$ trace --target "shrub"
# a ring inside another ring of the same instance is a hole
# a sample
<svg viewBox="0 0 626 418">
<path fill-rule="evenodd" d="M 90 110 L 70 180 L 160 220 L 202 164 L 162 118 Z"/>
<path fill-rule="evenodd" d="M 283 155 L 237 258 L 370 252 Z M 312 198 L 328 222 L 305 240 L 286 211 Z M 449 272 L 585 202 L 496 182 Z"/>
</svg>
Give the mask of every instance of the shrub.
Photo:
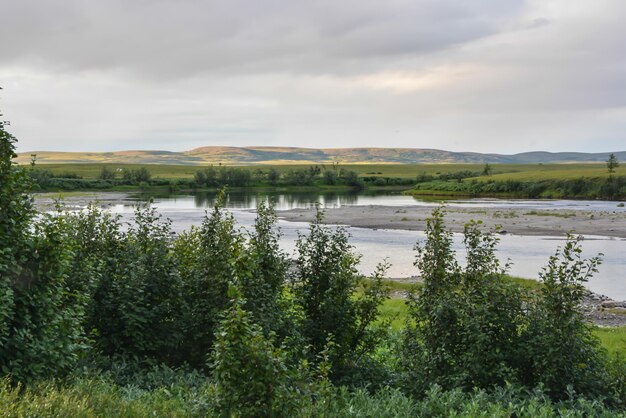
<svg viewBox="0 0 626 418">
<path fill-rule="evenodd" d="M 593 335 L 591 327 L 586 321 L 580 309 L 585 291 L 584 285 L 597 270 L 601 258 L 596 257 L 586 260 L 581 257 L 582 250 L 580 244 L 582 237 L 570 238 L 563 247 L 558 249 L 555 255 L 550 257 L 548 264 L 540 273 L 540 278 L 543 284 L 541 291 L 536 297 L 529 312 L 529 322 L 523 334 L 526 364 L 523 376 L 524 383 L 529 386 L 544 385 L 550 395 L 559 399 L 565 398 L 571 390 L 590 396 L 601 396 L 607 385 L 607 374 L 604 357 L 601 352 L 597 338 Z"/>
<path fill-rule="evenodd" d="M 349 369 L 354 366 L 358 360 L 372 353 L 380 336 L 373 326 L 378 316 L 380 304 L 388 297 L 388 289 L 381 283 L 386 266 L 381 265 L 373 280 L 366 285 L 356 269 L 359 257 L 353 254 L 346 230 L 338 226 L 334 231 L 323 225 L 323 213 L 318 211 L 315 220 L 311 223 L 308 236 L 301 235 L 296 244 L 298 255 L 296 262 L 297 271 L 293 286 L 293 291 L 296 302 L 302 312 L 300 331 L 306 343 L 310 345 L 314 355 L 320 354 L 331 340 L 334 346 L 331 355 L 333 378 L 339 379 L 349 374 Z M 365 289 L 359 297 L 353 296 L 359 287 Z"/>
<path fill-rule="evenodd" d="M 274 209 L 261 201 L 257 207 L 257 215 L 254 226 L 254 230 L 250 233 L 249 242 L 245 252 L 244 269 L 238 276 L 238 284 L 245 302 L 244 307 L 250 314 L 254 322 L 260 325 L 267 336 L 271 330 L 284 336 L 288 333 L 289 323 L 288 308 L 283 297 L 287 275 L 288 260 L 279 247 L 280 234 L 275 228 L 277 218 Z"/>
<path fill-rule="evenodd" d="M 411 296 L 409 304 L 411 321 L 407 328 L 403 355 L 409 378 L 408 389 L 420 395 L 432 383 L 440 385 L 445 389 L 460 388 L 488 388 L 508 382 L 518 382 L 531 389 L 542 385 L 551 397 L 563 400 L 573 391 L 598 398 L 608 386 L 606 367 L 599 347 L 580 311 L 585 283 L 596 269 L 599 259 L 582 260 L 580 256 L 579 239 L 569 240 L 563 249 L 558 251 L 540 275 L 544 284 L 539 293 L 532 296 L 503 279 L 506 266 L 502 267 L 495 255 L 497 240 L 492 234 L 481 232 L 478 223 L 469 223 L 465 229 L 466 265 L 463 269 L 457 262 L 452 247 L 452 233 L 446 230 L 443 221 L 443 211 L 439 207 L 427 221 L 426 241 L 416 246 L 418 253 L 416 264 L 422 273 L 423 285 Z"/>
<path fill-rule="evenodd" d="M 324 171 L 324 183 L 328 185 L 335 185 L 337 182 L 337 172 L 334 170 L 328 169 Z"/>
<path fill-rule="evenodd" d="M 29 381 L 37 378 L 59 375 L 71 369 L 81 346 L 81 327 L 82 307 L 75 302 L 75 295 L 68 294 L 66 284 L 70 253 L 63 243 L 59 223 L 47 215 L 36 221 L 31 199 L 27 194 L 32 184 L 28 174 L 20 168 L 13 165 L 15 138 L 4 130 L 4 124 L 0 121 L 0 370 L 5 374 L 11 374 L 16 381 Z"/>
<path fill-rule="evenodd" d="M 183 301 L 180 327 L 183 333 L 183 339 L 179 354 L 192 366 L 200 368 L 206 366 L 206 356 L 213 344 L 214 334 L 220 315 L 228 306 L 229 300 L 227 293 L 229 285 L 234 283 L 243 264 L 244 240 L 240 232 L 236 230 L 233 215 L 223 210 L 225 194 L 222 190 L 211 214 L 206 216 L 201 227 L 180 235 L 175 244 L 176 257 L 179 261 L 179 269 L 182 281 L 182 293 Z"/>
<path fill-rule="evenodd" d="M 243 309 L 244 303 L 235 287 L 231 287 L 228 294 L 233 298 L 232 305 L 225 314 L 217 331 L 212 361 L 213 375 L 216 385 L 217 403 L 223 414 L 241 416 L 289 416 L 289 403 L 286 398 L 287 388 L 287 369 L 282 351 L 275 348 L 265 336 L 261 327 L 253 323 L 249 314 Z"/>
</svg>

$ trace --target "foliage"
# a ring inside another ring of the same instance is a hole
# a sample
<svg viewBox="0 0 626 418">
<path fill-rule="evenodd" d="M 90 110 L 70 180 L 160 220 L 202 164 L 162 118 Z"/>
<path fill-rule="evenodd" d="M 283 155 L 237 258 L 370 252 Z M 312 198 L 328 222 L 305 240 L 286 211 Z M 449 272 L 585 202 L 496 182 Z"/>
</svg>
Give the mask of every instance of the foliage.
<svg viewBox="0 0 626 418">
<path fill-rule="evenodd" d="M 617 158 L 615 154 L 611 153 L 607 161 L 607 168 L 609 173 L 614 173 L 616 168 L 620 165 L 619 164 Z"/>
<path fill-rule="evenodd" d="M 582 237 L 571 237 L 555 255 L 550 257 L 548 264 L 540 273 L 540 278 L 543 284 L 529 312 L 527 326 L 522 334 L 525 353 L 523 357 L 525 363 L 522 378 L 523 383 L 531 387 L 541 383 L 551 395 L 558 398 L 564 396 L 570 390 L 595 396 L 604 395 L 603 391 L 607 380 L 604 357 L 599 349 L 599 343 L 580 311 L 585 289 L 584 285 L 597 270 L 601 258 L 596 257 L 586 260 L 581 257 L 582 249 L 580 245 Z"/>
<path fill-rule="evenodd" d="M 324 183 L 328 185 L 336 185 L 338 176 L 336 171 L 331 169 L 328 169 L 324 171 L 323 179 L 324 177 Z"/>
<path fill-rule="evenodd" d="M 116 171 L 107 166 L 103 166 L 98 177 L 99 179 L 104 180 L 114 180 L 116 176 Z"/>
<path fill-rule="evenodd" d="M 183 338 L 179 353 L 192 367 L 203 367 L 206 363 L 206 356 L 213 344 L 214 334 L 220 315 L 228 306 L 229 300 L 227 293 L 229 285 L 236 283 L 240 270 L 245 268 L 244 247 L 244 239 L 240 232 L 235 229 L 235 222 L 232 214 L 224 211 L 223 206 L 225 195 L 223 190 L 211 214 L 206 216 L 201 227 L 182 234 L 176 242 L 174 251 L 179 262 L 179 269 L 182 281 L 182 319 L 181 326 Z"/>
<path fill-rule="evenodd" d="M 597 178 L 590 178 L 582 177 L 571 179 L 530 180 L 526 181 L 509 179 L 505 180 L 495 179 L 496 176 L 491 176 L 489 181 L 480 181 L 475 179 L 458 182 L 443 181 L 437 180 L 419 183 L 415 187 L 410 193 L 417 194 L 459 194 L 475 196 L 483 195 L 506 195 L 519 197 L 538 198 L 586 198 L 616 200 L 626 199 L 626 176 L 620 176 Z"/>
<path fill-rule="evenodd" d="M 243 309 L 244 303 L 236 287 L 231 287 L 228 294 L 233 298 L 232 305 L 224 316 L 217 331 L 212 361 L 212 366 L 216 387 L 217 405 L 224 416 L 291 416 L 294 411 L 290 413 L 289 390 L 287 377 L 288 371 L 283 352 L 275 347 L 265 336 L 261 327 L 253 323 L 249 313 Z"/>
<path fill-rule="evenodd" d="M 484 176 L 489 176 L 492 174 L 493 170 L 492 166 L 488 163 L 486 163 L 483 169 L 482 174 Z"/>
<path fill-rule="evenodd" d="M 320 354 L 330 341 L 334 342 L 331 356 L 333 377 L 337 379 L 349 374 L 349 369 L 356 366 L 358 362 L 373 351 L 381 335 L 373 326 L 378 316 L 381 304 L 388 296 L 388 290 L 384 285 L 382 279 L 386 266 L 382 264 L 371 282 L 365 283 L 355 268 L 360 258 L 353 253 L 346 230 L 338 226 L 334 231 L 323 225 L 323 213 L 318 211 L 315 220 L 311 223 L 308 236 L 301 235 L 296 244 L 298 255 L 296 262 L 297 273 L 294 279 L 293 291 L 296 301 L 302 312 L 300 331 L 302 335 L 314 354 Z M 355 291 L 362 286 L 365 290 L 361 296 L 354 297 Z"/>
<path fill-rule="evenodd" d="M 514 378 L 511 369 L 515 361 L 519 337 L 517 333 L 518 319 L 521 314 L 522 291 L 504 278 L 506 267 L 502 268 L 494 253 L 497 240 L 492 234 L 481 232 L 478 223 L 473 222 L 465 226 L 464 241 L 467 253 L 465 269 L 459 265 L 452 249 L 452 233 L 446 230 L 443 221 L 443 209 L 434 210 L 432 218 L 427 220 L 426 241 L 416 246 L 418 253 L 416 264 L 422 274 L 423 285 L 412 294 L 410 300 L 410 315 L 412 320 L 407 330 L 405 348 L 405 356 L 409 373 L 417 384 L 410 389 L 418 393 L 425 389 L 425 385 L 436 383 L 445 388 L 462 387 L 490 387 Z"/>
<path fill-rule="evenodd" d="M 298 409 L 289 415 L 296 417 L 326 416 L 339 418 L 360 416 L 377 417 L 501 417 L 512 416 L 529 418 L 586 417 L 626 417 L 623 410 L 611 409 L 597 401 L 580 398 L 554 402 L 540 390 L 528 391 L 518 387 L 509 386 L 493 391 L 476 390 L 468 393 L 457 389 L 446 392 L 434 385 L 422 400 L 414 400 L 396 389 L 386 388 L 374 394 L 362 389 L 337 388 L 316 397 L 303 397 Z M 216 399 L 215 386 L 207 382 L 201 387 L 191 386 L 182 381 L 150 389 L 143 389 L 134 385 L 120 386 L 101 376 L 87 376 L 62 385 L 51 381 L 37 383 L 26 388 L 20 387 L 14 388 L 6 384 L 0 384 L 0 404 L 4 406 L 0 412 L 0 417 L 33 416 L 93 417 L 152 417 L 157 416 L 180 417 L 196 417 L 219 416 L 220 412 Z"/>
<path fill-rule="evenodd" d="M 238 276 L 238 284 L 245 302 L 244 307 L 250 314 L 256 324 L 260 325 L 267 335 L 272 331 L 284 337 L 289 332 L 291 327 L 287 303 L 283 296 L 287 275 L 288 262 L 285 254 L 280 250 L 279 245 L 280 234 L 275 228 L 277 218 L 273 207 L 262 201 L 257 205 L 257 215 L 253 231 L 250 233 L 249 240 L 245 253 L 245 269 Z"/>
<path fill-rule="evenodd" d="M 27 195 L 31 186 L 30 176 L 26 171 L 13 165 L 15 138 L 4 129 L 4 123 L 0 122 L 0 368 L 4 374 L 10 374 L 16 381 L 27 381 L 42 377 L 59 375 L 71 369 L 81 347 L 81 331 L 82 307 L 76 301 L 75 295 L 68 294 L 66 286 L 70 253 L 62 243 L 59 223 L 48 215 L 36 220 L 31 198 Z"/>
<path fill-rule="evenodd" d="M 122 170 L 122 178 L 131 184 L 139 184 L 143 182 L 149 182 L 151 178 L 151 174 L 149 170 L 145 167 L 140 167 L 135 169 L 126 169 L 126 168 Z"/>
<path fill-rule="evenodd" d="M 96 331 L 94 337 L 96 345 L 104 354 L 154 358 L 165 363 L 171 363 L 180 338 L 177 322 L 180 309 L 181 297 L 180 292 L 181 286 L 176 264 L 171 252 L 170 225 L 168 221 L 163 223 L 153 207 L 138 208 L 135 214 L 135 222 L 127 232 L 119 234 L 119 226 L 107 224 L 112 220 L 105 218 L 98 229 L 108 233 L 99 239 L 99 247 L 103 246 L 107 249 L 104 260 L 99 260 L 99 271 L 106 274 L 101 274 L 93 292 L 93 301 L 90 311 L 91 325 Z"/>
<path fill-rule="evenodd" d="M 516 382 L 530 388 L 542 386 L 551 397 L 562 400 L 573 391 L 597 398 L 606 395 L 609 380 L 604 355 L 580 311 L 585 283 L 596 270 L 600 258 L 581 259 L 580 238 L 568 240 L 565 246 L 550 258 L 548 265 L 540 274 L 543 284 L 532 295 L 503 277 L 507 266 L 501 267 L 495 255 L 497 240 L 492 234 L 482 232 L 475 221 L 465 226 L 464 239 L 467 252 L 465 268 L 459 265 L 452 249 L 452 235 L 444 226 L 442 209 L 437 209 L 427 223 L 427 241 L 417 245 L 418 255 L 416 265 L 422 273 L 423 285 L 416 289 L 410 300 L 410 322 L 405 335 L 404 358 L 409 379 L 409 390 L 421 395 L 433 382 L 446 389 L 502 386 L 507 382 Z"/>
</svg>

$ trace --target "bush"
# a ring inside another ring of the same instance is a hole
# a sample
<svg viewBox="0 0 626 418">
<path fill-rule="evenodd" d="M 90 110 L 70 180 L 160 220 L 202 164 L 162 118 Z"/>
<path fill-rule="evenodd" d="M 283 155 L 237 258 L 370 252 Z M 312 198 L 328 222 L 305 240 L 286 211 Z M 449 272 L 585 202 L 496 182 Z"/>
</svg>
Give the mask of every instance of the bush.
<svg viewBox="0 0 626 418">
<path fill-rule="evenodd" d="M 592 332 L 591 326 L 587 323 L 580 309 L 585 291 L 584 285 L 597 270 L 600 260 L 598 256 L 587 260 L 582 259 L 580 243 L 583 237 L 570 238 L 565 246 L 549 259 L 548 265 L 540 272 L 540 278 L 543 284 L 541 291 L 536 297 L 528 316 L 529 322 L 522 336 L 524 341 L 524 359 L 527 363 L 522 378 L 524 383 L 529 386 L 544 385 L 549 394 L 555 398 L 562 399 L 572 390 L 590 396 L 602 396 L 607 386 L 607 373 L 604 356 L 600 349 L 599 342 Z"/>
<path fill-rule="evenodd" d="M 222 191 L 211 214 L 206 216 L 200 229 L 194 229 L 180 236 L 175 244 L 175 253 L 179 263 L 179 269 L 182 281 L 182 317 L 180 327 L 183 334 L 183 340 L 179 351 L 182 358 L 193 367 L 202 368 L 206 366 L 206 356 L 213 344 L 214 334 L 221 314 L 229 305 L 227 291 L 230 284 L 236 283 L 239 272 L 245 267 L 243 255 L 244 251 L 244 240 L 241 234 L 236 230 L 233 215 L 223 210 L 225 195 Z"/>
<path fill-rule="evenodd" d="M 417 245 L 418 255 L 416 263 L 422 275 L 423 284 L 410 299 L 410 322 L 405 336 L 404 359 L 408 374 L 408 389 L 420 395 L 434 382 L 446 389 L 502 386 L 507 382 L 517 382 L 529 388 L 543 386 L 553 399 L 566 399 L 572 391 L 598 399 L 609 385 L 603 355 L 580 311 L 585 283 L 596 270 L 599 258 L 580 259 L 579 239 L 570 239 L 562 250 L 558 251 L 540 275 L 544 284 L 539 293 L 531 296 L 515 285 L 508 283 L 502 278 L 507 266 L 501 267 L 495 255 L 497 240 L 492 234 L 480 231 L 478 223 L 470 223 L 465 227 L 466 265 L 463 269 L 457 262 L 452 247 L 452 234 L 444 228 L 442 209 L 436 209 L 427 221 L 426 242 Z"/>
<path fill-rule="evenodd" d="M 0 370 L 5 374 L 9 374 L 17 381 L 31 381 L 36 378 L 61 375 L 71 369 L 81 347 L 82 336 L 80 322 L 82 318 L 82 308 L 73 294 L 68 294 L 66 284 L 70 254 L 61 239 L 60 224 L 48 215 L 36 220 L 31 198 L 27 195 L 32 184 L 28 173 L 13 164 L 15 138 L 4 130 L 4 124 L 0 121 Z"/>
<path fill-rule="evenodd" d="M 213 374 L 216 386 L 217 403 L 223 414 L 231 416 L 291 416 L 294 411 L 289 411 L 287 379 L 287 369 L 282 351 L 275 348 L 265 336 L 261 327 L 253 323 L 249 315 L 243 308 L 244 303 L 235 287 L 231 287 L 228 294 L 233 298 L 232 305 L 223 318 L 217 331 L 212 361 Z"/>
<path fill-rule="evenodd" d="M 388 296 L 388 289 L 381 283 L 386 266 L 381 265 L 373 280 L 368 283 L 364 282 L 356 269 L 359 257 L 352 253 L 352 248 L 348 241 L 348 235 L 343 228 L 337 227 L 334 231 L 323 225 L 323 215 L 319 210 L 315 219 L 311 224 L 308 236 L 300 236 L 296 244 L 298 255 L 296 262 L 297 272 L 293 285 L 293 291 L 297 305 L 302 312 L 300 331 L 306 343 L 311 349 L 314 356 L 324 351 L 329 341 L 333 341 L 333 349 L 330 356 L 332 363 L 332 374 L 335 379 L 340 379 L 348 376 L 358 360 L 371 354 L 374 350 L 381 336 L 373 326 L 378 317 L 380 305 Z M 360 287 L 364 289 L 360 297 L 354 297 L 355 293 Z"/>
</svg>

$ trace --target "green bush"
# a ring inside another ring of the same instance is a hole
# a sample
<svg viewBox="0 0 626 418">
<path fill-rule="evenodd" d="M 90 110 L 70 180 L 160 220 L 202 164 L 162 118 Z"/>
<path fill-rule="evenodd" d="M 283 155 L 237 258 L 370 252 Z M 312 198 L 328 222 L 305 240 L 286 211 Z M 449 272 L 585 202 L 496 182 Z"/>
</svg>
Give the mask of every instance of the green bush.
<svg viewBox="0 0 626 418">
<path fill-rule="evenodd" d="M 287 377 L 288 371 L 283 352 L 275 347 L 265 336 L 261 327 L 253 323 L 248 313 L 243 309 L 244 303 L 235 287 L 231 287 L 228 294 L 233 298 L 232 305 L 226 313 L 217 330 L 212 362 L 213 375 L 216 386 L 217 405 L 224 416 L 291 416 L 294 411 L 290 411 L 289 390 Z"/>
<path fill-rule="evenodd" d="M 293 282 L 293 293 L 297 304 L 302 313 L 299 329 L 305 343 L 311 347 L 312 353 L 316 356 L 325 350 L 329 341 L 333 342 L 333 348 L 331 355 L 333 378 L 340 379 L 349 376 L 351 368 L 356 368 L 359 360 L 366 357 L 373 352 L 381 336 L 380 330 L 374 326 L 378 317 L 380 305 L 388 296 L 389 291 L 383 283 L 382 279 L 386 266 L 382 264 L 373 279 L 366 283 L 355 269 L 360 258 L 353 253 L 346 230 L 338 226 L 334 231 L 323 225 L 323 214 L 318 210 L 315 220 L 311 223 L 308 236 L 301 235 L 296 244 L 298 255 L 296 262 L 297 272 Z M 365 289 L 360 296 L 355 297 L 355 292 L 360 288 Z"/>
<path fill-rule="evenodd" d="M 604 355 L 580 311 L 585 283 L 597 269 L 598 257 L 587 260 L 581 258 L 580 239 L 571 239 L 552 257 L 540 276 L 544 284 L 539 292 L 531 295 L 503 278 L 507 266 L 501 267 L 495 255 L 497 240 L 492 233 L 482 233 L 478 223 L 471 222 L 465 227 L 466 267 L 459 266 L 452 248 L 452 234 L 444 228 L 442 209 L 436 209 L 431 219 L 427 220 L 426 241 L 417 245 L 418 255 L 416 264 L 422 274 L 423 283 L 410 298 L 410 320 L 405 337 L 404 356 L 410 392 L 421 394 L 434 382 L 445 389 L 462 388 L 489 388 L 512 382 L 531 388 L 542 386 L 553 399 L 564 399 L 573 392 L 594 398 L 619 397 L 619 393 L 606 393 L 610 384 Z"/>
<path fill-rule="evenodd" d="M 203 368 L 206 364 L 206 356 L 213 344 L 215 330 L 221 314 L 229 305 L 227 291 L 230 284 L 236 283 L 240 271 L 245 271 L 246 267 L 244 252 L 244 237 L 235 227 L 233 215 L 223 210 L 225 195 L 223 190 L 211 214 L 206 216 L 201 227 L 182 234 L 176 241 L 174 251 L 179 263 L 179 270 L 182 281 L 182 303 L 180 328 L 183 334 L 183 338 L 179 352 L 182 358 L 194 367 Z"/>
<path fill-rule="evenodd" d="M 60 223 L 48 215 L 36 220 L 31 198 L 27 195 L 32 185 L 29 174 L 13 164 L 15 138 L 4 130 L 4 124 L 0 121 L 0 369 L 3 374 L 9 374 L 17 381 L 30 381 L 37 378 L 61 375 L 72 368 L 82 344 L 81 320 L 83 311 L 75 295 L 68 293 L 66 284 L 71 254 L 63 244 Z"/>
</svg>

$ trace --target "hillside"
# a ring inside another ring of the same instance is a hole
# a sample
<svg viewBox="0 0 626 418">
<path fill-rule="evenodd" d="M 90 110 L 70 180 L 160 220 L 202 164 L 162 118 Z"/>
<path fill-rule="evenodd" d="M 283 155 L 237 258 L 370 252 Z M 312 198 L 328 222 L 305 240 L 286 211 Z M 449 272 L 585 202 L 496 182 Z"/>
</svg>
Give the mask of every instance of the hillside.
<svg viewBox="0 0 626 418">
<path fill-rule="evenodd" d="M 220 164 L 241 165 L 264 164 L 286 164 L 329 163 L 335 161 L 342 163 L 399 163 L 403 164 L 420 163 L 507 163 L 511 164 L 536 163 L 604 162 L 610 153 L 587 153 L 565 152 L 554 153 L 537 151 L 510 155 L 498 154 L 486 154 L 470 152 L 455 152 L 433 149 L 401 148 L 332 148 L 321 149 L 286 147 L 234 147 L 206 146 L 182 152 L 151 150 L 140 150 L 109 152 L 70 152 L 36 151 L 18 154 L 18 163 L 29 163 L 32 154 L 37 154 L 37 163 L 46 164 L 83 163 L 156 164 L 188 165 Z M 619 161 L 626 161 L 626 151 L 615 152 Z"/>
</svg>

